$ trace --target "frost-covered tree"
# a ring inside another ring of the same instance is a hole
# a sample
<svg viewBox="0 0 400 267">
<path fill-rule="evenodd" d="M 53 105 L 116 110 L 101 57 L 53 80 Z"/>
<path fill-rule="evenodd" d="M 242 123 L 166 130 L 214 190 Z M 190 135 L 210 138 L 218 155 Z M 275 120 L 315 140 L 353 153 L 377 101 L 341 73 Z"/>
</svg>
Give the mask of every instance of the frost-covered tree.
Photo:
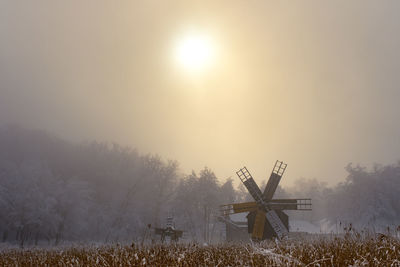
<svg viewBox="0 0 400 267">
<path fill-rule="evenodd" d="M 69 142 L 42 131 L 24 129 L 14 126 L 2 126 L 0 132 L 0 240 L 20 244 L 45 242 L 56 244 L 65 241 L 84 241 L 129 242 L 142 239 L 148 224 L 160 226 L 164 225 L 167 213 L 173 213 L 177 227 L 186 231 L 185 236 L 190 240 L 204 241 L 210 231 L 221 204 L 252 200 L 242 184 L 234 188 L 232 178 L 222 183 L 208 167 L 188 175 L 181 174 L 176 161 L 167 161 L 156 155 L 142 155 L 134 149 L 118 145 L 94 142 L 78 143 Z M 400 205 L 398 199 L 400 188 L 400 163 L 386 166 L 375 166 L 371 171 L 361 167 L 347 166 L 348 178 L 343 182 L 331 188 L 315 179 L 299 179 L 294 186 L 284 188 L 278 187 L 276 197 L 313 198 L 313 211 L 308 213 L 293 212 L 290 219 L 306 219 L 318 224 L 322 219 L 332 224 L 339 222 L 346 222 L 358 227 L 373 227 L 381 229 L 386 226 L 400 226 Z"/>
</svg>

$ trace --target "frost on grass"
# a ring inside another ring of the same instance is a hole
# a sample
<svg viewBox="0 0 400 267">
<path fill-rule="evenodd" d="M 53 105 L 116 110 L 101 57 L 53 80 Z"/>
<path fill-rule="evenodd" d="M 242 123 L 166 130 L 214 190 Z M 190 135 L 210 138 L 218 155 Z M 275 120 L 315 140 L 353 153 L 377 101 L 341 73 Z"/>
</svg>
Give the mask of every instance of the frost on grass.
<svg viewBox="0 0 400 267">
<path fill-rule="evenodd" d="M 80 246 L 65 248 L 43 249 L 26 249 L 8 248 L 0 252 L 0 266 L 90 266 L 220 266 L 334 266 L 400 266 L 400 243 L 398 239 L 387 237 L 372 238 L 338 237 L 322 238 L 314 240 L 290 240 L 282 242 L 266 242 L 259 244 L 227 244 L 203 246 L 196 244 L 157 245 L 149 246 L 125 246 L 115 245 L 93 246 Z"/>
</svg>

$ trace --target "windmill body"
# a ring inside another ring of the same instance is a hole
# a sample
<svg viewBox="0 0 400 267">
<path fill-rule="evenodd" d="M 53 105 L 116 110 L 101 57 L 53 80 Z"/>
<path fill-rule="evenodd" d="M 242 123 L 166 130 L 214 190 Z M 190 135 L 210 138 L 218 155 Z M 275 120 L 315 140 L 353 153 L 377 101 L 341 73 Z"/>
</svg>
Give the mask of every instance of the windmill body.
<svg viewBox="0 0 400 267">
<path fill-rule="evenodd" d="M 269 239 L 275 237 L 281 239 L 285 238 L 288 234 L 289 230 L 289 217 L 283 210 L 311 210 L 311 199 L 272 199 L 282 176 L 288 164 L 276 160 L 276 162 L 263 193 L 260 189 L 245 166 L 236 173 L 255 201 L 254 202 L 236 203 L 221 206 L 222 215 L 226 217 L 230 214 L 245 212 L 248 212 L 247 218 L 248 226 L 248 232 L 251 233 L 252 240 L 260 240 Z"/>
</svg>

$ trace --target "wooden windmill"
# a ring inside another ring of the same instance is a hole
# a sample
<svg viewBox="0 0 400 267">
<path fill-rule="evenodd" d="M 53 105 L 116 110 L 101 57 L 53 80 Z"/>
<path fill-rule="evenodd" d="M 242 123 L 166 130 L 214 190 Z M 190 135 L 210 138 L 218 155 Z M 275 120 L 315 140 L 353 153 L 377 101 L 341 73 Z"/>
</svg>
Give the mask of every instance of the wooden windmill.
<svg viewBox="0 0 400 267">
<path fill-rule="evenodd" d="M 245 166 L 238 171 L 236 173 L 247 189 L 248 191 L 255 201 L 254 202 L 236 203 L 221 206 L 222 215 L 226 216 L 237 213 L 248 212 L 247 218 L 248 224 L 248 231 L 251 235 L 253 240 L 262 240 L 276 237 L 280 239 L 285 238 L 288 234 L 289 228 L 288 215 L 283 212 L 285 210 L 311 210 L 311 199 L 273 199 L 274 194 L 285 170 L 288 165 L 280 161 L 276 161 L 268 182 L 263 192 L 262 192 Z"/>
</svg>

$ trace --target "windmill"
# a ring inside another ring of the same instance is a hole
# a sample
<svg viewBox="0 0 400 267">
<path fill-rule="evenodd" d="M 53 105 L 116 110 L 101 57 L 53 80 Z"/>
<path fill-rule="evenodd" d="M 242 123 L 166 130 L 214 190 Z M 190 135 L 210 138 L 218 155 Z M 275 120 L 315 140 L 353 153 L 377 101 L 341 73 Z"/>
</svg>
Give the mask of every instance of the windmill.
<svg viewBox="0 0 400 267">
<path fill-rule="evenodd" d="M 263 193 L 260 189 L 245 166 L 238 171 L 236 173 L 247 189 L 248 191 L 255 201 L 251 202 L 239 203 L 224 205 L 221 206 L 222 215 L 226 217 L 231 214 L 246 212 L 250 212 L 247 216 L 248 231 L 251 235 L 253 240 L 262 240 L 274 237 L 281 239 L 285 238 L 288 234 L 289 226 L 288 219 L 288 215 L 283 212 L 283 210 L 311 210 L 311 199 L 272 199 L 282 176 L 285 171 L 287 164 L 277 160 Z"/>
<path fill-rule="evenodd" d="M 164 242 L 166 236 L 169 236 L 171 241 L 176 241 L 176 242 L 182 237 L 183 233 L 183 231 L 181 230 L 176 230 L 175 227 L 173 220 L 173 216 L 172 215 L 168 215 L 167 219 L 166 226 L 165 228 L 155 228 L 155 234 L 161 236 L 161 241 Z"/>
</svg>

